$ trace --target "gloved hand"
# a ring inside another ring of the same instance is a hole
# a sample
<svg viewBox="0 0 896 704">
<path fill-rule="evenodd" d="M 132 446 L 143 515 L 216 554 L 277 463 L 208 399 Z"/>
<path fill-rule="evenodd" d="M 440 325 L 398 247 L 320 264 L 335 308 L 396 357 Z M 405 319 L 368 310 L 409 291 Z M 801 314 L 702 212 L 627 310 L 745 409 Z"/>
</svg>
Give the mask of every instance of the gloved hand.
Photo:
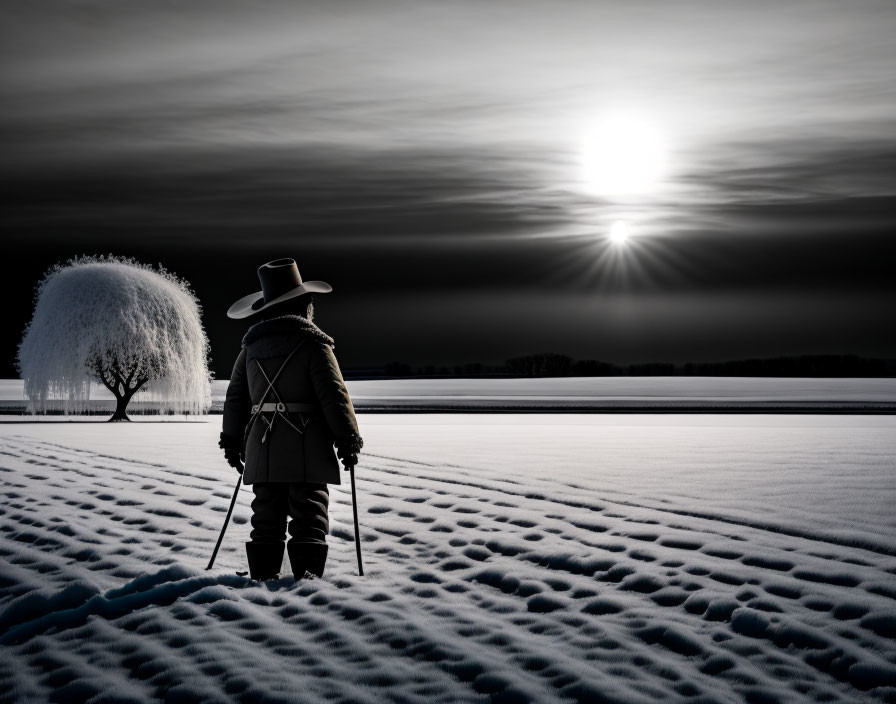
<svg viewBox="0 0 896 704">
<path fill-rule="evenodd" d="M 361 437 L 357 435 L 353 435 L 340 439 L 337 443 L 337 455 L 342 462 L 346 472 L 358 464 L 358 453 L 363 445 L 363 441 Z"/>
<path fill-rule="evenodd" d="M 244 465 L 241 459 L 241 454 L 239 450 L 234 448 L 226 448 L 224 451 L 225 457 L 229 465 L 233 467 L 241 474 L 243 473 Z"/>
<path fill-rule="evenodd" d="M 358 464 L 358 457 L 356 452 L 349 448 L 337 448 L 337 455 L 344 465 L 344 471 L 348 471 Z"/>
</svg>

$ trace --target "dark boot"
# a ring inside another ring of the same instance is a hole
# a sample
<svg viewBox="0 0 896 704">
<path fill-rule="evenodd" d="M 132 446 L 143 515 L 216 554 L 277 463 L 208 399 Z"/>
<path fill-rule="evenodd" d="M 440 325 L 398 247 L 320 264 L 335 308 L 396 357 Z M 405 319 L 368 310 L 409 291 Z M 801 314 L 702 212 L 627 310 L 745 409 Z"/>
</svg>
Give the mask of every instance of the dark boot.
<svg viewBox="0 0 896 704">
<path fill-rule="evenodd" d="M 306 573 L 310 573 L 318 577 L 322 577 L 328 552 L 328 544 L 319 542 L 299 542 L 291 540 L 287 545 L 289 558 L 294 576 L 296 580 L 302 579 Z"/>
<path fill-rule="evenodd" d="M 284 551 L 284 543 L 247 542 L 245 545 L 251 578 L 257 580 L 278 579 Z"/>
</svg>

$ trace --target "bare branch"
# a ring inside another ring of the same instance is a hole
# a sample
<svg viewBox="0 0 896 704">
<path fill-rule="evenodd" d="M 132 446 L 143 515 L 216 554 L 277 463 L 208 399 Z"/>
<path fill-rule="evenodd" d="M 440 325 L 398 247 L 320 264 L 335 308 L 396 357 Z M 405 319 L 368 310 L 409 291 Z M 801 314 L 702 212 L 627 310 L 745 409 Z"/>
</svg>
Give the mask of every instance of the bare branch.
<svg viewBox="0 0 896 704">
<path fill-rule="evenodd" d="M 98 368 L 96 372 L 100 380 L 106 388 L 116 396 L 118 395 L 116 389 L 112 383 L 112 381 L 107 378 L 104 370 Z"/>
</svg>

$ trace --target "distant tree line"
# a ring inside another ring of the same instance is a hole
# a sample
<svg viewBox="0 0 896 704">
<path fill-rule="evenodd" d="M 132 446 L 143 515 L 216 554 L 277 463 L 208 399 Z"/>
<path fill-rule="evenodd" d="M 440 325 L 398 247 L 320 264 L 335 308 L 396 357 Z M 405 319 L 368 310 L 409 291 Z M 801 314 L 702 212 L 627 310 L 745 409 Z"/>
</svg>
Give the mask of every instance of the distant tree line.
<svg viewBox="0 0 896 704">
<path fill-rule="evenodd" d="M 716 362 L 692 362 L 680 364 L 657 362 L 622 365 L 596 360 L 577 360 L 566 355 L 554 353 L 540 353 L 510 358 L 500 365 L 473 363 L 446 365 L 423 365 L 413 366 L 407 363 L 395 361 L 379 367 L 345 369 L 346 378 L 497 377 L 582 377 L 605 376 L 747 376 L 770 377 L 896 377 L 896 359 L 867 358 L 854 355 L 805 355 L 747 359 Z"/>
</svg>

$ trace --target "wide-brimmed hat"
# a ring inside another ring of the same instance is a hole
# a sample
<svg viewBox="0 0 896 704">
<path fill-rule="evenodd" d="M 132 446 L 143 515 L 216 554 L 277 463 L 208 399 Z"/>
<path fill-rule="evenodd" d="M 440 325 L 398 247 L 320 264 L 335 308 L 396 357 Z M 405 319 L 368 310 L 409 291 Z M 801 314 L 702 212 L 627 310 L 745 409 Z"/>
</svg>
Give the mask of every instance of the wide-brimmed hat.
<svg viewBox="0 0 896 704">
<path fill-rule="evenodd" d="M 332 291 L 331 285 L 322 281 L 309 281 L 303 282 L 295 261 L 290 258 L 283 258 L 266 263 L 258 268 L 258 275 L 262 290 L 240 298 L 227 310 L 227 317 L 234 319 L 245 318 L 284 301 L 309 293 L 328 293 Z"/>
</svg>

